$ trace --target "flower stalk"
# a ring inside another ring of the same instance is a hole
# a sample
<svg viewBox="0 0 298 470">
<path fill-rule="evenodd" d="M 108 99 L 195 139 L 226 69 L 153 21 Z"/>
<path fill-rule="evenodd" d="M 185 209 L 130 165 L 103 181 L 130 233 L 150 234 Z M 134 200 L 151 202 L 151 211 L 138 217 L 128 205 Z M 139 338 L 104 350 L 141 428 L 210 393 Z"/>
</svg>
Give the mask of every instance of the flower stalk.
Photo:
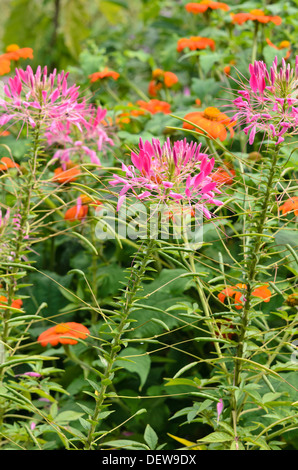
<svg viewBox="0 0 298 470">
<path fill-rule="evenodd" d="M 241 373 L 245 349 L 245 344 L 252 306 L 253 292 L 255 287 L 257 274 L 258 273 L 260 260 L 262 256 L 262 247 L 264 243 L 264 233 L 266 229 L 266 225 L 268 218 L 268 211 L 272 202 L 272 197 L 274 192 L 275 184 L 279 176 L 280 168 L 278 164 L 279 150 L 279 145 L 273 149 L 270 161 L 265 163 L 269 164 L 267 175 L 264 188 L 264 193 L 261 206 L 259 211 L 257 210 L 252 220 L 250 227 L 250 240 L 246 257 L 246 277 L 245 281 L 246 287 L 245 298 L 241 320 L 238 343 L 236 354 L 234 373 L 234 386 L 239 387 L 241 380 Z M 240 410 L 237 411 L 236 402 L 234 399 L 234 404 L 235 420 L 239 417 Z"/>
<path fill-rule="evenodd" d="M 119 323 L 114 326 L 114 336 L 110 344 L 110 351 L 104 355 L 105 364 L 105 368 L 101 378 L 101 385 L 100 390 L 97 394 L 96 404 L 93 415 L 90 420 L 91 424 L 89 430 L 87 438 L 84 445 L 84 450 L 92 450 L 94 435 L 98 421 L 99 414 L 105 406 L 104 402 L 107 396 L 107 388 L 111 385 L 114 374 L 113 369 L 114 365 L 123 344 L 122 338 L 123 334 L 130 324 L 129 316 L 137 299 L 137 293 L 141 288 L 141 284 L 145 274 L 148 265 L 152 259 L 152 253 L 154 249 L 155 240 L 151 239 L 140 255 L 136 255 L 134 264 L 131 269 L 131 276 L 127 287 L 125 291 L 125 295 L 123 300 L 121 300 L 122 308 L 117 312 L 119 320 Z"/>
</svg>

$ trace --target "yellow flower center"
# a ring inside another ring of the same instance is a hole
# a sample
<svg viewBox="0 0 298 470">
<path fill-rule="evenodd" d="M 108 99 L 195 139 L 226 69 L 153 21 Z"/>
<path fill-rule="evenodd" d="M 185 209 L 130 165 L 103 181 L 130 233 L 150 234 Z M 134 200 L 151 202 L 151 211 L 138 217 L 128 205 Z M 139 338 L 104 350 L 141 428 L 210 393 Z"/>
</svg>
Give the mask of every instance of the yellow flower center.
<svg viewBox="0 0 298 470">
<path fill-rule="evenodd" d="M 280 50 L 281 49 L 290 47 L 290 42 L 286 40 L 282 41 L 281 41 L 279 45 Z"/>
<path fill-rule="evenodd" d="M 208 119 L 211 120 L 218 121 L 220 118 L 221 112 L 218 108 L 214 107 L 207 107 L 204 111 L 203 116 Z"/>
<path fill-rule="evenodd" d="M 65 333 L 69 332 L 69 328 L 63 324 L 62 324 L 55 326 L 55 333 L 59 334 L 62 333 L 62 334 Z"/>
<path fill-rule="evenodd" d="M 262 10 L 256 9 L 252 10 L 249 12 L 253 15 L 258 16 L 265 16 L 265 14 Z"/>
<path fill-rule="evenodd" d="M 20 49 L 18 45 L 16 44 L 12 44 L 8 46 L 7 45 L 6 51 L 8 52 L 12 52 L 16 51 Z"/>
</svg>

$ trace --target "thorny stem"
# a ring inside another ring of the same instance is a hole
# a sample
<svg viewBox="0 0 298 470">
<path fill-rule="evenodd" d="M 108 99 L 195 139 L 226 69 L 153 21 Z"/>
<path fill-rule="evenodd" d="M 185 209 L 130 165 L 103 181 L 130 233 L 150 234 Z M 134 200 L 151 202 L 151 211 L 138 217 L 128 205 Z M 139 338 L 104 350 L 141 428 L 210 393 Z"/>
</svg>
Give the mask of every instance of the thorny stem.
<svg viewBox="0 0 298 470">
<path fill-rule="evenodd" d="M 91 450 L 93 447 L 93 440 L 99 414 L 103 408 L 107 389 L 111 382 L 113 375 L 112 369 L 117 358 L 122 345 L 122 335 L 129 322 L 129 316 L 133 308 L 137 292 L 140 288 L 146 269 L 149 260 L 153 250 L 155 240 L 150 240 L 147 247 L 143 251 L 141 260 L 136 262 L 132 268 L 132 275 L 125 293 L 125 299 L 122 310 L 119 314 L 120 320 L 119 324 L 115 326 L 113 339 L 110 346 L 110 355 L 105 357 L 106 365 L 101 380 L 101 387 L 98 393 L 94 412 L 91 418 L 92 423 L 90 427 L 84 448 L 86 450 Z"/>
<path fill-rule="evenodd" d="M 267 215 L 268 209 L 271 202 L 272 195 L 274 188 L 274 184 L 278 167 L 277 163 L 279 152 L 279 146 L 276 146 L 275 150 L 271 157 L 271 161 L 267 180 L 263 202 L 257 219 L 257 227 L 252 226 L 251 228 L 252 232 L 258 234 L 258 236 L 251 236 L 251 241 L 246 261 L 247 271 L 245 282 L 247 287 L 245 295 L 245 300 L 243 308 L 243 313 L 241 319 L 241 324 L 235 362 L 234 377 L 234 386 L 239 387 L 241 380 L 241 375 L 242 359 L 244 355 L 244 347 L 246 338 L 247 330 L 249 324 L 250 318 L 249 314 L 251 309 L 252 293 L 254 289 L 255 280 L 258 272 L 258 265 L 261 254 L 261 250 L 264 240 L 262 236 L 266 227 Z M 237 405 L 234 395 L 233 398 L 234 417 L 237 421 L 239 414 L 237 411 Z"/>
<path fill-rule="evenodd" d="M 15 242 L 14 257 L 15 262 L 21 262 L 21 253 L 23 249 L 24 239 L 24 234 L 26 231 L 29 216 L 32 193 L 35 181 L 35 177 L 37 166 L 37 160 L 39 153 L 40 122 L 38 122 L 35 129 L 32 150 L 32 167 L 27 180 L 23 187 L 26 192 L 21 211 L 20 227 L 18 229 L 18 234 Z M 21 268 L 15 267 L 12 271 L 10 281 L 8 287 L 7 304 L 11 306 L 16 289 L 16 277 L 20 269 Z M 11 312 L 9 308 L 4 310 L 3 321 L 2 338 L 3 344 L 6 344 L 9 333 L 9 326 L 7 322 L 11 316 Z M 0 374 L 0 379 L 2 379 L 3 373 L 3 368 Z"/>
</svg>

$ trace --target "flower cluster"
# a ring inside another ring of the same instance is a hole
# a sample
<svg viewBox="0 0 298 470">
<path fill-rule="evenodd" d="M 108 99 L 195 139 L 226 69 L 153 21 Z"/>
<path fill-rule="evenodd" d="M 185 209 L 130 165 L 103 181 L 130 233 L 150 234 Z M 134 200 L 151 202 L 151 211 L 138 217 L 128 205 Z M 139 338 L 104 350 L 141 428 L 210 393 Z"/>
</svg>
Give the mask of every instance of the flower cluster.
<svg viewBox="0 0 298 470">
<path fill-rule="evenodd" d="M 83 114 L 84 118 L 82 125 L 78 128 L 69 121 L 57 121 L 51 125 L 45 133 L 46 138 L 49 146 L 56 145 L 60 147 L 55 153 L 53 158 L 58 159 L 63 163 L 71 162 L 73 155 L 79 155 L 82 160 L 84 156 L 90 157 L 90 162 L 96 165 L 100 165 L 101 163 L 97 153 L 105 150 L 106 146 L 113 146 L 114 143 L 107 133 L 107 127 L 103 123 L 107 110 L 100 107 L 88 106 Z"/>
<path fill-rule="evenodd" d="M 185 140 L 176 141 L 172 146 L 168 138 L 163 146 L 158 139 L 152 139 L 152 143 L 140 140 L 138 153 L 131 151 L 131 159 L 132 165 L 127 166 L 122 162 L 123 177 L 114 173 L 114 179 L 109 182 L 112 186 L 122 185 L 118 201 L 118 210 L 130 190 L 138 200 L 157 200 L 164 203 L 170 200 L 187 204 L 198 209 L 210 220 L 211 214 L 206 205 L 211 204 L 218 206 L 222 205 L 222 201 L 215 199 L 215 193 L 220 194 L 217 181 L 212 181 L 211 177 L 214 164 L 214 158 L 209 158 L 207 154 L 201 152 L 201 144 L 189 143 Z"/>
<path fill-rule="evenodd" d="M 14 121 L 21 121 L 28 124 L 34 128 L 38 122 L 47 126 L 54 126 L 63 119 L 67 119 L 79 128 L 84 120 L 85 102 L 78 103 L 79 94 L 77 85 L 69 86 L 67 81 L 68 73 L 61 72 L 57 74 L 56 69 L 48 75 L 47 66 L 42 70 L 39 65 L 35 74 L 29 65 L 26 70 L 16 69 L 16 73 L 13 78 L 9 78 L 8 84 L 3 87 L 5 99 L 0 99 L 0 109 L 2 109 L 0 120 L 0 125 L 5 125 L 9 122 Z"/>
<path fill-rule="evenodd" d="M 286 135 L 290 135 L 297 134 L 298 114 L 298 100 L 297 95 L 298 73 L 298 56 L 296 56 L 296 61 L 294 69 L 282 58 L 282 66 L 278 69 L 278 61 L 276 57 L 269 70 L 264 62 L 257 61 L 249 66 L 250 78 L 248 84 L 241 83 L 241 88 L 238 92 L 238 96 L 233 102 L 237 111 L 233 118 L 246 125 L 243 131 L 248 135 L 250 145 L 254 142 L 256 134 L 260 131 L 265 134 L 277 144 L 283 142 Z"/>
</svg>

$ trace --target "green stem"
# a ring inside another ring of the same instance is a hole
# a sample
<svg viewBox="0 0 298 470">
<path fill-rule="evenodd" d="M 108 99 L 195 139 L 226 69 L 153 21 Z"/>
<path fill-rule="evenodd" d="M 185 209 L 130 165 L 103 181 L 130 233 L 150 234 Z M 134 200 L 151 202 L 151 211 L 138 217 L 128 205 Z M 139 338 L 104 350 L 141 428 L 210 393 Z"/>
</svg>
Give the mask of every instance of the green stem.
<svg viewBox="0 0 298 470">
<path fill-rule="evenodd" d="M 249 253 L 247 254 L 246 263 L 247 274 L 244 282 L 246 286 L 245 299 L 241 321 L 238 345 L 236 354 L 234 374 L 234 386 L 239 387 L 241 379 L 242 358 L 244 357 L 244 348 L 250 317 L 252 294 L 254 290 L 259 263 L 261 255 L 261 249 L 264 242 L 263 236 L 266 226 L 268 210 L 272 198 L 278 165 L 279 146 L 276 146 L 274 153 L 271 156 L 271 162 L 269 167 L 269 171 L 265 189 L 263 202 L 255 220 L 256 222 L 256 227 L 252 223 L 250 234 L 251 232 L 251 237 L 249 249 Z M 236 406 L 236 402 L 234 399 L 234 409 Z M 258 235 L 253 235 L 254 232 Z"/>
<path fill-rule="evenodd" d="M 146 269 L 147 265 L 152 253 L 155 240 L 150 240 L 148 244 L 147 248 L 143 249 L 142 256 L 140 260 L 137 259 L 132 269 L 132 273 L 130 281 L 127 287 L 124 301 L 122 309 L 119 313 L 120 323 L 114 327 L 114 336 L 110 346 L 110 354 L 105 356 L 106 364 L 101 381 L 101 389 L 97 396 L 96 405 L 91 421 L 92 421 L 84 447 L 85 450 L 91 450 L 93 447 L 93 442 L 94 432 L 95 432 L 99 414 L 103 408 L 107 389 L 110 384 L 113 377 L 113 367 L 122 345 L 122 336 L 129 324 L 129 317 L 136 299 L 136 295 L 140 288 Z"/>
</svg>

